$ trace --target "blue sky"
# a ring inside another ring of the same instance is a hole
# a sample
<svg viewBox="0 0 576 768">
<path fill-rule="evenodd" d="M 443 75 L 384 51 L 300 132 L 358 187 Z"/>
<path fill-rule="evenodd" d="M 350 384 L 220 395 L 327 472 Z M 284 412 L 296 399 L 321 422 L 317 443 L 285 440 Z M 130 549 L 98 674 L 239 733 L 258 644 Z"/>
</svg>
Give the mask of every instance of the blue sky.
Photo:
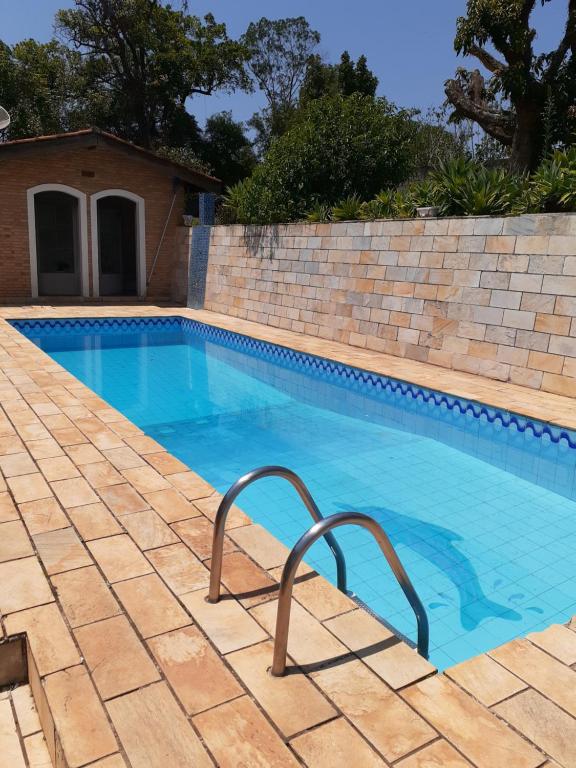
<svg viewBox="0 0 576 768">
<path fill-rule="evenodd" d="M 443 102 L 443 83 L 465 61 L 457 58 L 453 50 L 453 42 L 456 18 L 465 12 L 466 0 L 346 0 L 216 0 L 209 2 L 190 0 L 191 12 L 201 15 L 211 11 L 219 21 L 225 21 L 231 36 L 239 36 L 250 22 L 264 16 L 271 18 L 304 15 L 322 35 L 320 50 L 328 60 L 337 60 L 345 48 L 355 57 L 363 53 L 367 55 L 369 65 L 380 80 L 379 92 L 401 106 L 426 108 Z M 51 38 L 53 16 L 57 9 L 74 5 L 71 0 L 0 0 L 0 38 L 9 44 L 30 36 L 43 41 Z M 201 124 L 209 114 L 225 109 L 231 109 L 236 119 L 246 120 L 263 105 L 260 94 L 237 94 L 195 98 L 190 105 Z M 542 50 L 553 48 L 562 31 L 568 0 L 553 0 L 544 8 L 538 8 L 535 17 L 539 35 L 537 45 Z"/>
</svg>

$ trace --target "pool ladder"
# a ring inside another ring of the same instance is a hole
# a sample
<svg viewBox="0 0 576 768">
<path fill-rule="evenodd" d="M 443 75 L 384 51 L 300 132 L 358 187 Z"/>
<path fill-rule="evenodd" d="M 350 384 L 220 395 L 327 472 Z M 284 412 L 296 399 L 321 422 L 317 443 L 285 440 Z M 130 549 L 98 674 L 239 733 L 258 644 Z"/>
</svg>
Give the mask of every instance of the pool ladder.
<svg viewBox="0 0 576 768">
<path fill-rule="evenodd" d="M 319 538 L 324 537 L 335 558 L 337 571 L 337 585 L 339 590 L 347 595 L 347 579 L 344 555 L 331 530 L 347 524 L 363 527 L 368 530 L 376 540 L 414 612 L 417 623 L 417 652 L 428 659 L 429 643 L 429 625 L 426 612 L 393 546 L 383 528 L 370 516 L 354 511 L 341 512 L 324 518 L 305 484 L 297 474 L 286 468 L 278 466 L 265 466 L 247 473 L 235 482 L 222 499 L 215 517 L 210 574 L 208 601 L 214 603 L 219 602 L 225 528 L 227 516 L 238 495 L 246 488 L 258 480 L 268 477 L 279 477 L 288 481 L 295 489 L 315 522 L 309 530 L 296 542 L 287 559 L 280 580 L 273 659 L 271 670 L 273 676 L 282 676 L 285 672 L 293 585 L 298 567 L 307 551 Z"/>
</svg>

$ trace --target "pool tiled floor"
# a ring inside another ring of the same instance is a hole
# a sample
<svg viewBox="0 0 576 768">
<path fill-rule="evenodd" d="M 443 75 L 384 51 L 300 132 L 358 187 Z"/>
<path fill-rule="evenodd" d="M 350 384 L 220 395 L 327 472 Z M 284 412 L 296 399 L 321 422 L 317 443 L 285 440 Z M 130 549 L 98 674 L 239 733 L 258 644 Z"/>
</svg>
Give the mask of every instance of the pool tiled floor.
<svg viewBox="0 0 576 768">
<path fill-rule="evenodd" d="M 277 583 L 284 553 L 238 509 L 230 517 L 223 582 L 235 594 L 240 582 L 251 584 L 256 595 L 226 596 L 217 606 L 205 602 L 212 521 L 219 498 L 212 488 L 0 319 L 0 637 L 26 630 L 46 705 L 38 708 L 54 766 L 107 768 L 172 766 L 361 766 L 517 768 L 572 767 L 576 765 L 576 625 L 555 626 L 479 656 L 441 675 L 317 575 L 302 581 L 296 588 L 288 654 L 305 669 L 276 680 L 268 676 L 277 592 L 267 586 Z M 210 313 L 141 306 L 2 307 L 1 317 L 40 317 L 181 314 L 220 326 L 574 428 L 576 413 L 573 400 L 360 350 Z M 0 723 L 0 758 L 21 747 L 13 728 L 23 730 L 17 708 Z M 559 587 L 550 583 L 550 601 Z"/>
</svg>

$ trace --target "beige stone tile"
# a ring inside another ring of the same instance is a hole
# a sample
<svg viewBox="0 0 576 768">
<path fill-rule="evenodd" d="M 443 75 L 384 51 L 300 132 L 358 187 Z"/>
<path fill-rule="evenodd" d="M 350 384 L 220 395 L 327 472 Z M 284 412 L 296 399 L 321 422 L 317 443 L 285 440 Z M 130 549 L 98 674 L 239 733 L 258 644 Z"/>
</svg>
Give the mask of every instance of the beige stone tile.
<svg viewBox="0 0 576 768">
<path fill-rule="evenodd" d="M 29 768 L 53 768 L 52 762 L 45 738 L 43 733 L 37 733 L 24 739 L 24 746 L 29 765 Z"/>
<path fill-rule="evenodd" d="M 26 447 L 34 459 L 38 460 L 63 456 L 64 454 L 63 450 L 55 440 L 51 438 L 47 438 L 42 440 L 34 440 L 26 442 Z"/>
<path fill-rule="evenodd" d="M 51 486 L 55 494 L 62 505 L 67 508 L 75 507 L 98 502 L 99 498 L 88 484 L 82 477 L 51 482 Z"/>
<path fill-rule="evenodd" d="M 344 657 L 349 653 L 348 649 L 323 627 L 321 623 L 298 604 L 293 601 L 291 609 L 290 626 L 288 644 L 288 653 L 299 665 L 313 665 L 337 658 Z M 273 636 L 275 635 L 276 616 L 278 601 L 274 600 L 257 606 L 251 609 L 251 613 L 264 628 Z"/>
<path fill-rule="evenodd" d="M 122 523 L 124 527 L 142 550 L 152 549 L 165 546 L 179 542 L 178 538 L 165 522 L 161 519 L 157 513 L 152 510 L 144 511 L 123 516 Z"/>
<path fill-rule="evenodd" d="M 570 666 L 576 664 L 576 634 L 566 627 L 561 625 L 552 625 L 541 632 L 530 634 L 527 636 L 530 641 L 561 661 L 563 663 Z"/>
<path fill-rule="evenodd" d="M 149 504 L 128 484 L 122 484 L 99 489 L 99 494 L 104 502 L 115 515 L 120 516 L 145 510 L 149 508 Z"/>
<path fill-rule="evenodd" d="M 192 553 L 185 545 L 180 543 L 146 552 L 147 556 L 156 570 L 174 593 L 180 595 L 194 590 L 207 588 L 209 581 L 209 571 Z"/>
<path fill-rule="evenodd" d="M 19 505 L 19 510 L 31 536 L 38 534 L 67 527 L 71 524 L 54 497 L 30 502 L 26 502 Z"/>
<path fill-rule="evenodd" d="M 82 665 L 49 676 L 45 682 L 46 693 L 69 768 L 75 768 L 117 751 L 118 745 L 88 673 Z"/>
<path fill-rule="evenodd" d="M 576 765 L 576 721 L 562 710 L 536 691 L 530 689 L 496 706 L 494 710 L 527 738 L 563 766 L 571 766 Z"/>
<path fill-rule="evenodd" d="M 243 690 L 223 662 L 196 626 L 191 626 L 152 638 L 148 643 L 159 665 L 188 714 L 196 714 L 243 694 Z"/>
<path fill-rule="evenodd" d="M 525 683 L 486 655 L 480 655 L 446 670 L 446 674 L 462 687 L 482 704 L 489 707 L 519 692 L 527 687 Z"/>
<path fill-rule="evenodd" d="M 195 500 L 194 505 L 207 517 L 212 521 L 214 521 L 223 496 L 219 493 L 215 491 L 208 497 Z M 226 521 L 226 530 L 251 524 L 250 518 L 237 506 L 233 505 L 229 510 Z"/>
<path fill-rule="evenodd" d="M 134 451 L 140 455 L 146 455 L 152 453 L 157 453 L 164 450 L 162 446 L 151 438 L 143 435 L 139 435 L 131 437 L 127 437 L 125 441 Z"/>
<path fill-rule="evenodd" d="M 576 672 L 550 656 L 532 644 L 527 640 L 519 639 L 491 651 L 489 655 L 511 672 L 542 693 L 563 708 L 574 717 L 576 717 Z"/>
<path fill-rule="evenodd" d="M 11 704 L 9 699 L 0 700 L 0 754 L 7 768 L 26 768 L 26 764 L 17 732 L 15 722 L 13 718 Z"/>
<path fill-rule="evenodd" d="M 167 523 L 171 523 L 199 516 L 201 514 L 198 509 L 181 494 L 173 488 L 166 489 L 146 494 L 144 497 L 150 505 Z"/>
<path fill-rule="evenodd" d="M 58 600 L 70 624 L 73 628 L 105 619 L 120 613 L 120 608 L 110 589 L 103 580 L 95 566 L 85 567 L 74 571 L 53 576 L 51 580 L 58 594 Z"/>
<path fill-rule="evenodd" d="M 433 740 L 436 736 L 432 728 L 373 673 L 358 660 L 352 660 L 312 673 L 313 679 L 338 708 L 356 727 L 369 742 L 390 761 L 397 760 Z"/>
<path fill-rule="evenodd" d="M 22 522 L 18 520 L 15 521 L 0 523 L 0 562 L 8 561 L 28 556 L 34 554 L 25 528 Z"/>
<path fill-rule="evenodd" d="M 216 760 L 219 768 L 232 768 L 240 765 L 251 766 L 261 765 L 271 768 L 286 768 L 299 765 L 297 761 L 283 742 L 248 697 L 242 697 L 196 716 L 193 721 Z M 222 728 L 222 723 L 226 723 L 226 727 Z"/>
<path fill-rule="evenodd" d="M 37 472 L 36 467 L 34 462 L 27 452 L 24 452 L 0 456 L 0 470 L 5 477 L 8 478 L 23 475 L 27 475 Z"/>
<path fill-rule="evenodd" d="M 115 699 L 107 704 L 110 716 L 132 766 L 141 766 L 147 768 L 166 768 L 170 766 L 194 766 L 194 768 L 208 768 L 213 765 L 200 740 L 173 697 L 165 683 L 159 683 Z"/>
<path fill-rule="evenodd" d="M 263 568 L 267 570 L 275 567 L 284 565 L 289 553 L 289 549 L 279 542 L 276 538 L 260 525 L 253 524 L 237 528 L 230 530 L 228 534 L 233 541 L 237 544 L 246 552 Z"/>
<path fill-rule="evenodd" d="M 145 466 L 145 462 L 133 449 L 128 446 L 121 447 L 102 451 L 107 460 L 118 470 L 128 469 L 140 466 Z"/>
<path fill-rule="evenodd" d="M 144 466 L 123 470 L 122 474 L 140 494 L 149 493 L 171 487 L 169 484 L 156 470 L 149 466 Z"/>
<path fill-rule="evenodd" d="M 114 467 L 110 462 L 106 461 L 91 463 L 81 466 L 82 473 L 91 486 L 96 489 L 121 484 L 126 481 L 123 477 Z"/>
<path fill-rule="evenodd" d="M 8 634 L 15 634 L 21 632 L 27 632 L 29 642 L 39 673 L 43 676 L 81 662 L 74 643 L 56 604 L 52 603 L 11 614 L 5 621 Z"/>
<path fill-rule="evenodd" d="M 516 768 L 536 768 L 543 763 L 542 755 L 496 717 L 441 675 L 428 679 L 406 690 L 402 694 L 415 710 L 428 720 L 440 733 L 458 749 L 478 768 L 499 768 L 506 765 L 512 765 Z"/>
<path fill-rule="evenodd" d="M 171 527 L 200 560 L 205 560 L 211 557 L 212 551 L 213 526 L 211 522 L 202 516 L 175 523 Z M 226 554 L 236 549 L 235 546 L 226 535 L 224 541 L 223 552 Z"/>
<path fill-rule="evenodd" d="M 41 730 L 41 726 L 36 706 L 30 686 L 26 684 L 18 687 L 13 690 L 11 696 L 14 706 L 18 723 L 19 730 L 23 736 L 27 736 L 36 733 Z"/>
<path fill-rule="evenodd" d="M 95 763 L 91 764 L 90 768 L 127 768 L 127 764 L 121 754 L 115 754 Z"/>
<path fill-rule="evenodd" d="M 156 574 L 152 574 L 119 583 L 114 588 L 124 607 L 139 631 L 146 638 L 165 633 L 192 623 L 189 616 Z"/>
<path fill-rule="evenodd" d="M 70 446 L 82 444 L 86 442 L 86 437 L 80 430 L 75 427 L 69 427 L 71 428 L 53 429 L 52 434 L 53 438 L 63 447 L 67 448 Z"/>
<path fill-rule="evenodd" d="M 15 434 L 0 436 L 0 455 L 5 456 L 5 455 L 21 453 L 25 451 L 25 446 L 21 439 Z"/>
<path fill-rule="evenodd" d="M 127 535 L 121 535 L 90 541 L 87 546 L 103 571 L 108 581 L 112 583 L 148 574 L 153 570 L 140 551 Z"/>
<path fill-rule="evenodd" d="M 259 567 L 242 552 L 237 551 L 224 555 L 222 566 L 222 582 L 233 595 L 246 607 L 252 606 L 277 597 L 278 591 L 278 585 L 267 572 Z M 212 560 L 207 560 L 206 564 L 209 569 Z"/>
<path fill-rule="evenodd" d="M 303 580 L 294 584 L 293 595 L 305 608 L 317 618 L 322 621 L 353 610 L 357 606 L 354 602 L 326 580 L 320 576 Z"/>
<path fill-rule="evenodd" d="M 96 686 L 103 699 L 111 698 L 146 685 L 159 679 L 159 675 L 144 646 L 140 641 L 125 616 L 117 616 L 75 629 L 75 634 Z"/>
<path fill-rule="evenodd" d="M 67 454 L 76 466 L 80 466 L 103 461 L 103 454 L 98 451 L 92 444 L 88 443 L 79 443 L 81 444 L 69 445 L 65 448 Z"/>
<path fill-rule="evenodd" d="M 171 475 L 177 473 L 187 472 L 189 469 L 186 465 L 175 457 L 165 451 L 157 453 L 149 454 L 146 455 L 146 461 L 157 471 L 163 475 Z"/>
<path fill-rule="evenodd" d="M 8 522 L 10 521 L 19 520 L 18 510 L 16 508 L 9 493 L 7 492 L 0 492 L 0 523 Z"/>
<path fill-rule="evenodd" d="M 77 529 L 81 537 L 86 541 L 111 536 L 122 533 L 122 530 L 112 515 L 108 510 L 103 503 L 98 503 L 86 505 L 69 509 L 68 513 L 73 523 Z"/>
<path fill-rule="evenodd" d="M 349 723 L 343 718 L 338 718 L 292 740 L 290 745 L 308 768 L 351 768 L 356 765 L 365 768 L 384 768 L 387 764 L 367 743 Z"/>
<path fill-rule="evenodd" d="M 175 487 L 189 500 L 194 500 L 204 498 L 211 495 L 215 489 L 196 473 L 189 471 L 185 471 L 167 475 L 166 478 Z"/>
<path fill-rule="evenodd" d="M 72 527 L 69 527 L 37 534 L 33 537 L 36 548 L 46 570 L 49 575 L 71 570 L 92 564 L 92 559 Z"/>
<path fill-rule="evenodd" d="M 6 615 L 15 611 L 21 611 L 27 608 L 47 603 L 53 600 L 52 592 L 36 557 L 32 557 L 8 563 L 0 563 L 0 583 L 3 587 L 0 591 L 0 612 Z"/>
<path fill-rule="evenodd" d="M 413 755 L 402 760 L 396 764 L 398 768 L 471 768 L 471 764 L 449 744 L 445 740 L 440 740 L 429 746 L 425 747 L 417 752 Z"/>
<path fill-rule="evenodd" d="M 273 643 L 267 641 L 228 655 L 227 660 L 240 678 L 286 739 L 300 732 L 311 728 L 336 716 L 336 710 L 309 680 L 300 673 L 286 675 L 281 678 L 273 678 L 269 672 L 273 654 Z"/>
<path fill-rule="evenodd" d="M 80 474 L 75 465 L 71 462 L 69 458 L 64 455 L 59 457 L 42 459 L 38 460 L 38 466 L 42 473 L 48 481 L 63 480 L 78 477 Z"/>
<path fill-rule="evenodd" d="M 52 497 L 53 493 L 43 477 L 39 472 L 32 474 L 8 478 L 7 481 L 17 504 Z"/>
<path fill-rule="evenodd" d="M 229 596 L 223 596 L 218 603 L 213 604 L 206 602 L 207 590 L 198 590 L 181 596 L 182 601 L 190 612 L 194 620 L 203 630 L 217 648 L 223 654 L 260 642 L 267 639 L 267 634 L 242 606 L 236 600 Z"/>
</svg>

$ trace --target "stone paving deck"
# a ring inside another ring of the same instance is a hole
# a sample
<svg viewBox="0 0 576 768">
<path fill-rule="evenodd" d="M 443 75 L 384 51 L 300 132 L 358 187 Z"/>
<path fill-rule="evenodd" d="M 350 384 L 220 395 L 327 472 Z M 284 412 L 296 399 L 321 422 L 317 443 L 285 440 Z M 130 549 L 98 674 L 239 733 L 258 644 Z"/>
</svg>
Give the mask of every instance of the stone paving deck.
<svg viewBox="0 0 576 768">
<path fill-rule="evenodd" d="M 544 768 L 576 766 L 576 624 L 558 626 L 501 647 L 441 674 L 318 575 L 304 573 L 295 591 L 289 649 L 291 672 L 282 679 L 269 677 L 279 574 L 287 551 L 236 507 L 229 517 L 222 582 L 229 591 L 217 606 L 206 603 L 212 522 L 220 498 L 213 489 L 0 318 L 0 638 L 27 633 L 29 683 L 0 694 L 0 767 L 45 767 L 47 753 L 56 768 L 185 768 L 189 766 L 394 766 L 400 768 Z M 141 306 L 29 307 L 1 308 L 2 318 L 180 314 L 568 426 L 576 426 L 573 400 L 393 358 L 205 312 Z"/>
</svg>

